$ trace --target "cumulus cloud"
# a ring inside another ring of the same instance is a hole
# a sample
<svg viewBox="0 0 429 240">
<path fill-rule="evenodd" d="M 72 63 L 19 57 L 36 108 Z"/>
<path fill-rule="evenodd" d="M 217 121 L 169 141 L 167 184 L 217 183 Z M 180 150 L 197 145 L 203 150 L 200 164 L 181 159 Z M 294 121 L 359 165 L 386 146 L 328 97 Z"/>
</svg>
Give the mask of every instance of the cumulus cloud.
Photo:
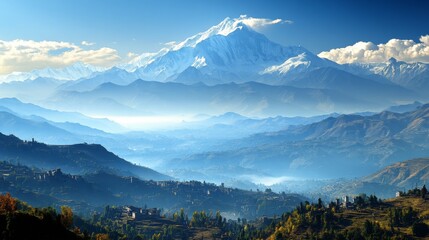
<svg viewBox="0 0 429 240">
<path fill-rule="evenodd" d="M 259 18 L 247 17 L 247 15 L 242 15 L 235 21 L 241 22 L 246 25 L 252 28 L 256 29 L 260 29 L 264 27 L 269 25 L 282 24 L 286 23 L 288 24 L 292 24 L 293 22 L 289 20 L 275 19 L 274 20 L 263 18 Z"/>
<path fill-rule="evenodd" d="M 412 40 L 391 39 L 386 43 L 382 43 L 377 45 L 371 42 L 358 42 L 353 45 L 342 48 L 333 49 L 329 51 L 322 52 L 317 56 L 334 61 L 341 64 L 358 62 L 363 63 L 371 63 L 384 62 L 393 57 L 400 61 L 413 62 L 422 62 L 429 63 L 429 35 L 419 37 L 419 43 Z"/>
<path fill-rule="evenodd" d="M 423 43 L 427 46 L 429 46 L 429 35 L 425 35 L 427 36 L 421 36 L 419 40 L 421 40 L 419 41 Z"/>
<path fill-rule="evenodd" d="M 120 57 L 115 49 L 107 48 L 105 47 L 92 50 L 86 50 L 72 43 L 67 42 L 47 41 L 38 41 L 15 39 L 17 40 L 7 41 L 0 40 L 0 74 L 7 74 L 13 72 L 23 72 L 50 67 L 58 68 L 67 66 L 78 62 L 82 62 L 98 66 L 110 67 L 119 61 Z"/>
<path fill-rule="evenodd" d="M 86 41 L 82 41 L 81 44 L 81 45 L 86 46 L 90 46 L 95 45 L 95 43 Z"/>
</svg>

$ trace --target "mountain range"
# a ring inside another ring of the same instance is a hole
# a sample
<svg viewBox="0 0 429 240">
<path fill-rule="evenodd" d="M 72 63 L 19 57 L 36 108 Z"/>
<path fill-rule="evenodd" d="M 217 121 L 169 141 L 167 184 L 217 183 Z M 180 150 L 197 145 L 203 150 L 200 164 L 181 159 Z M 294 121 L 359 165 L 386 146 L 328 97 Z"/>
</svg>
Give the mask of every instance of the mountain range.
<svg viewBox="0 0 429 240">
<path fill-rule="evenodd" d="M 390 164 L 406 159 L 429 156 L 428 122 L 429 112 L 429 105 L 425 104 L 416 110 L 404 113 L 382 112 L 378 114 L 368 116 L 352 115 L 341 115 L 337 117 L 330 117 L 322 121 L 302 126 L 289 127 L 288 129 L 281 131 L 257 134 L 241 139 L 228 141 L 215 147 L 216 151 L 210 151 L 179 158 L 166 163 L 171 169 L 181 169 L 181 166 L 187 166 L 189 170 L 210 173 L 214 177 L 213 169 L 223 168 L 221 177 L 239 178 L 247 175 L 268 173 L 275 177 L 322 178 L 335 178 L 355 176 L 363 176 Z M 247 169 L 246 173 L 240 174 L 243 169 Z"/>
<path fill-rule="evenodd" d="M 379 111 L 393 105 L 428 100 L 429 69 L 426 63 L 407 63 L 391 59 L 385 63 L 367 63 L 339 64 L 319 57 L 301 46 L 283 46 L 272 41 L 246 24 L 241 18 L 227 18 L 216 26 L 162 49 L 156 53 L 145 53 L 128 62 L 109 69 L 92 67 L 86 64 L 79 63 L 64 69 L 54 69 L 36 70 L 28 74 L 13 74 L 2 78 L 22 81 L 3 83 L 1 97 L 15 97 L 48 107 L 71 111 L 81 111 L 88 114 L 140 115 L 186 114 L 188 113 L 217 115 L 230 111 L 246 115 L 264 117 L 282 115 L 286 116 L 327 114 L 335 112 Z M 38 85 L 41 91 L 31 91 Z"/>
<path fill-rule="evenodd" d="M 248 116 L 309 115 L 327 114 L 333 111 L 347 108 L 357 111 L 363 110 L 363 102 L 374 107 L 382 107 L 382 104 L 357 99 L 337 91 L 328 89 L 300 88 L 289 86 L 276 86 L 253 82 L 242 83 L 238 84 L 234 83 L 221 84 L 213 86 L 201 84 L 188 85 L 170 82 L 166 83 L 137 80 L 131 84 L 124 86 L 108 83 L 103 84 L 91 91 L 80 92 L 74 91 L 61 91 L 44 102 L 49 107 L 69 111 L 74 110 L 88 114 L 111 115 L 176 115 L 185 114 L 192 115 L 196 113 L 218 115 L 227 112 L 234 112 Z"/>
</svg>

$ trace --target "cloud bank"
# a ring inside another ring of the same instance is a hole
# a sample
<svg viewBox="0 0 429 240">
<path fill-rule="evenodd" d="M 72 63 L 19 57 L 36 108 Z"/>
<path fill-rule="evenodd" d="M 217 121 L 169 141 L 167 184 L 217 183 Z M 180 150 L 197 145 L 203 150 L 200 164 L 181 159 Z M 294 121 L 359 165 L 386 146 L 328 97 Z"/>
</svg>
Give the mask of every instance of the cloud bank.
<svg viewBox="0 0 429 240">
<path fill-rule="evenodd" d="M 114 49 L 104 47 L 97 49 L 84 49 L 77 45 L 68 42 L 46 41 L 38 41 L 15 39 L 17 40 L 7 41 L 0 40 L 0 74 L 7 74 L 13 72 L 24 72 L 49 67 L 58 68 L 67 66 L 77 62 L 81 62 L 98 66 L 109 67 L 117 63 L 120 58 L 116 50 Z"/>
<path fill-rule="evenodd" d="M 353 45 L 342 48 L 333 49 L 329 51 L 322 52 L 317 56 L 331 60 L 340 64 L 351 63 L 371 63 L 384 62 L 393 57 L 400 61 L 413 62 L 422 62 L 429 63 L 429 35 L 419 37 L 419 43 L 412 40 L 391 39 L 386 43 L 379 44 L 377 45 L 371 42 L 358 42 Z"/>
</svg>

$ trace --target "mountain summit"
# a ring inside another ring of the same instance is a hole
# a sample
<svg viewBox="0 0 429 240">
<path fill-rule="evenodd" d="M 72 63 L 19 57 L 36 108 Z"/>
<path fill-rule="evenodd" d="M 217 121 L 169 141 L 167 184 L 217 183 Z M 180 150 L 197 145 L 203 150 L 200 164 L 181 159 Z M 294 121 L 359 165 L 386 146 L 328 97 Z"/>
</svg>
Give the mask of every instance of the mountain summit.
<svg viewBox="0 0 429 240">
<path fill-rule="evenodd" d="M 247 23 L 248 18 L 244 16 L 240 16 L 240 18 L 231 19 L 227 18 L 217 25 L 210 28 L 207 31 L 199 33 L 167 48 L 165 48 L 156 53 L 146 53 L 139 56 L 123 67 L 128 71 L 134 71 L 141 79 L 155 80 L 164 82 L 169 81 L 175 81 L 182 72 L 187 72 L 187 77 L 191 78 L 190 71 L 185 71 L 189 68 L 194 68 L 199 71 L 192 70 L 193 73 L 204 81 L 204 79 L 211 79 L 211 82 L 204 82 L 211 85 L 216 78 L 216 83 L 256 81 L 260 78 L 264 70 L 268 69 L 273 66 L 280 65 L 291 58 L 299 56 L 303 61 L 309 57 L 313 63 L 326 62 L 302 47 L 298 46 L 285 47 L 271 41 L 262 34 L 257 32 Z M 287 68 L 292 70 L 301 64 L 296 64 Z M 282 74 L 287 73 L 282 70 Z"/>
</svg>

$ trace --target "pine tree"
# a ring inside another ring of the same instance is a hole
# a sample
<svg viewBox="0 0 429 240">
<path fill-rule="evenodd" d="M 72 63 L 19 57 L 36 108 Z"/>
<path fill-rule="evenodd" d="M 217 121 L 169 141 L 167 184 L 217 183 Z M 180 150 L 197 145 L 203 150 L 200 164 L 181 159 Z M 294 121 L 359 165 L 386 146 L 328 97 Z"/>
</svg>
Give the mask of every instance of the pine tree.
<svg viewBox="0 0 429 240">
<path fill-rule="evenodd" d="M 427 192 L 426 186 L 424 185 L 421 190 L 421 195 L 423 199 L 425 199 Z"/>
</svg>

